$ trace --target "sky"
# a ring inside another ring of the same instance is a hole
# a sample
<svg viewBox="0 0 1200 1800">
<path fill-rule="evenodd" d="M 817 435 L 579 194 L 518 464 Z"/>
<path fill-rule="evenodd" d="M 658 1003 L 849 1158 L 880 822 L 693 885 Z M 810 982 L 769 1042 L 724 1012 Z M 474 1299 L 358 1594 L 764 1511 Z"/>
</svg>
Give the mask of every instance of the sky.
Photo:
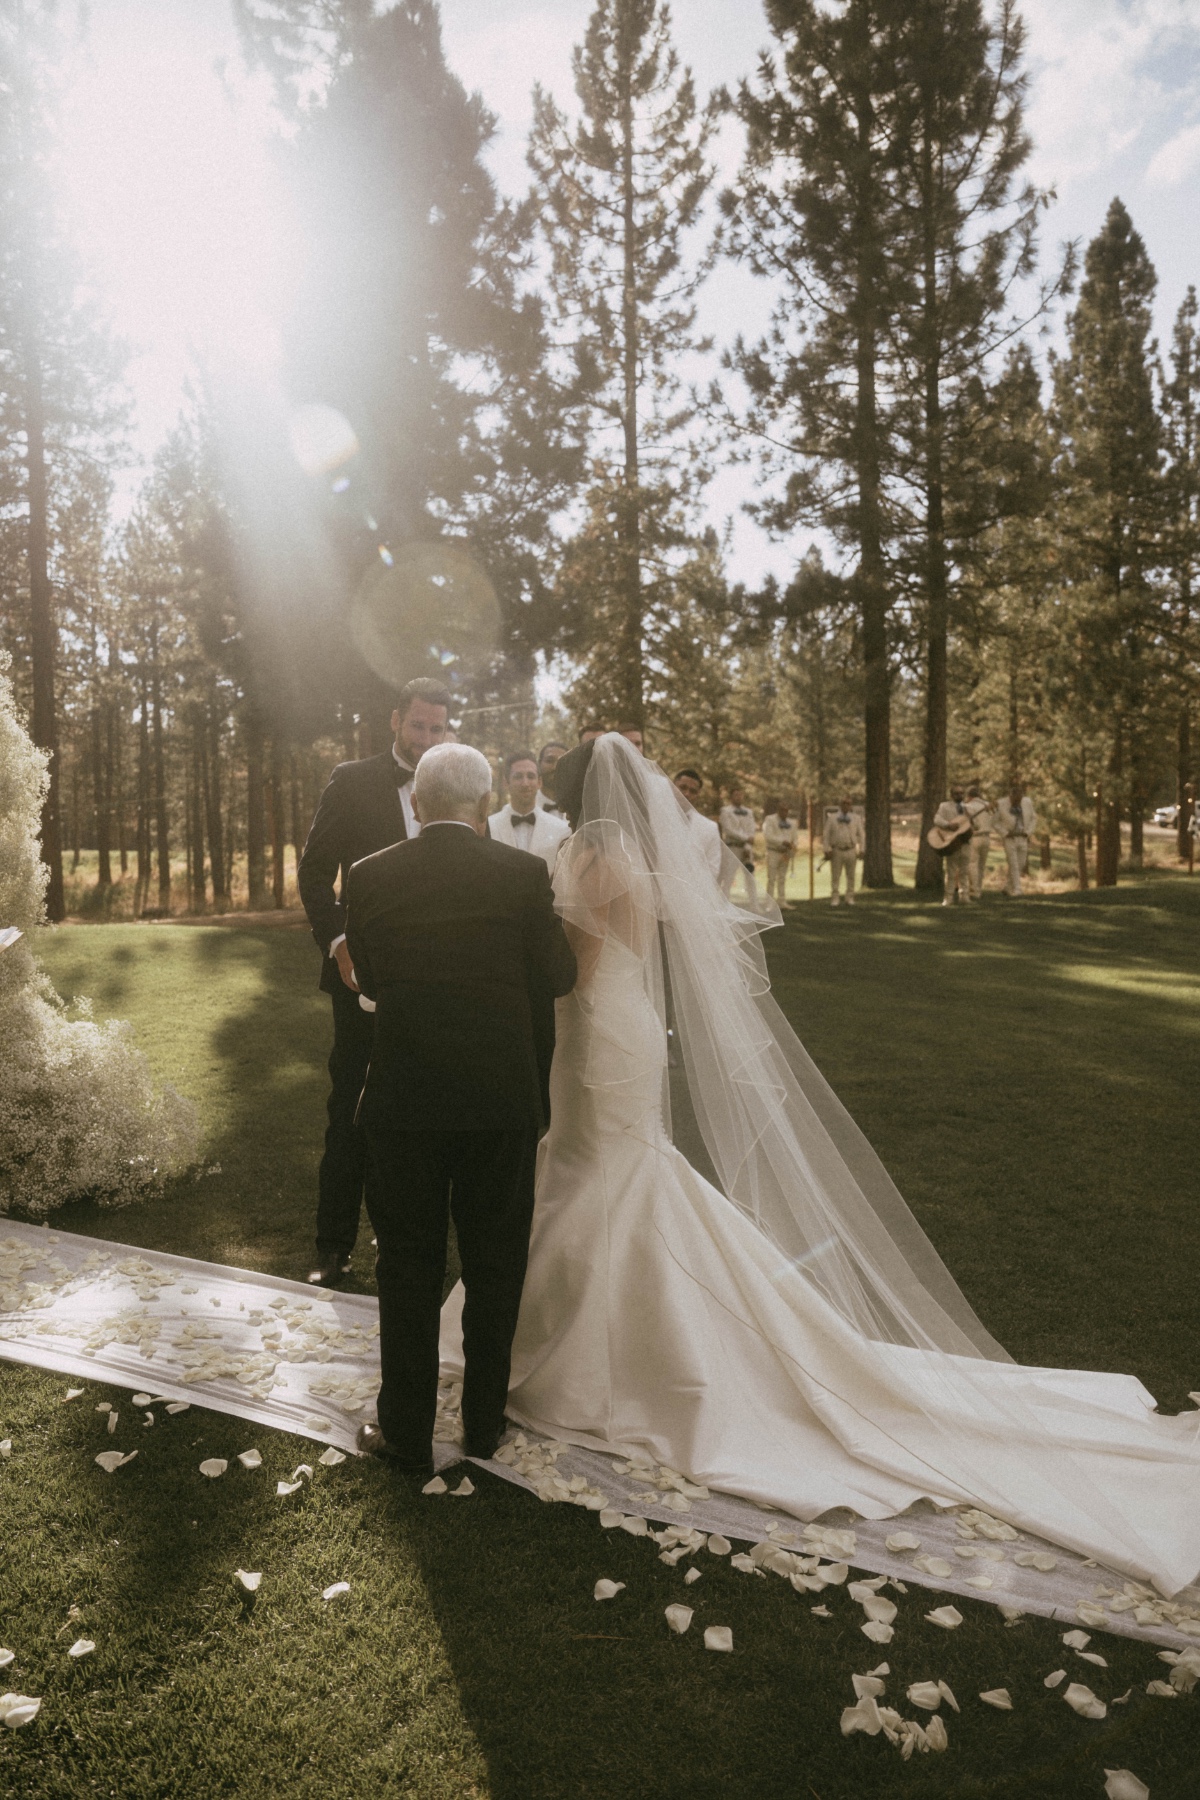
<svg viewBox="0 0 1200 1800">
<path fill-rule="evenodd" d="M 136 406 L 134 449 L 142 467 L 178 416 L 193 347 L 261 373 L 278 356 L 272 321 L 291 266 L 268 153 L 269 107 L 265 86 L 240 72 L 229 0 L 90 0 L 88 31 L 64 105 L 63 190 L 91 281 L 118 334 L 131 345 L 130 379 Z M 1164 345 L 1187 285 L 1200 279 L 1200 0 L 1025 0 L 1031 86 L 1032 179 L 1058 193 L 1042 231 L 1047 263 L 1062 241 L 1094 236 L 1115 193 L 1126 203 L 1160 275 L 1156 325 Z M 592 0 L 441 0 L 447 59 L 468 88 L 479 91 L 498 120 L 490 164 L 501 189 L 514 194 L 525 186 L 524 145 L 534 81 L 571 105 L 570 50 L 583 34 Z M 738 83 L 770 38 L 756 0 L 674 0 L 675 36 L 701 90 Z M 754 583 L 770 570 L 786 577 L 806 543 L 772 544 L 741 510 L 752 490 L 746 469 L 723 472 L 708 493 L 714 523 L 733 520 L 730 577 Z M 770 306 L 770 289 L 735 268 L 724 268 L 704 293 L 702 323 L 721 342 L 760 327 Z M 740 152 L 736 125 L 729 124 L 718 147 L 722 175 L 733 175 Z M 122 484 L 126 504 L 140 472 L 135 466 Z"/>
</svg>

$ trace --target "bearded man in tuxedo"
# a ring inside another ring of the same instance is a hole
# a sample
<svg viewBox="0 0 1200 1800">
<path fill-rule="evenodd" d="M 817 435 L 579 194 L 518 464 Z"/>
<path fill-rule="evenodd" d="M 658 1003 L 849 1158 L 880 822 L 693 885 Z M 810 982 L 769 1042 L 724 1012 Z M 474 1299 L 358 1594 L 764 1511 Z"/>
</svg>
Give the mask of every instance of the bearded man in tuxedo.
<svg viewBox="0 0 1200 1800">
<path fill-rule="evenodd" d="M 298 867 L 298 888 L 314 937 L 323 956 L 319 987 L 331 996 L 334 1033 L 328 1067 L 331 1083 L 324 1151 L 319 1170 L 315 1261 L 307 1279 L 313 1286 L 334 1286 L 348 1273 L 359 1226 L 365 1169 L 365 1147 L 354 1117 L 370 1060 L 373 1036 L 373 1013 L 360 1005 L 360 990 L 345 934 L 345 892 L 350 865 L 394 843 L 417 836 L 420 829 L 412 804 L 413 775 L 423 754 L 446 737 L 451 697 L 447 688 L 435 680 L 418 677 L 401 690 L 391 720 L 394 742 L 382 755 L 337 765 L 321 798 Z"/>
</svg>

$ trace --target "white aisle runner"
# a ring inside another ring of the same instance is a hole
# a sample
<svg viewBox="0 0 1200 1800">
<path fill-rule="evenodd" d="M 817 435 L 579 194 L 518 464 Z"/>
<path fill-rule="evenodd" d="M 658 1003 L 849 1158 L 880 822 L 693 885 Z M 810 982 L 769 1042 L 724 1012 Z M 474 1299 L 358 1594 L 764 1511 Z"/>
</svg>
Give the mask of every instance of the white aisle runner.
<svg viewBox="0 0 1200 1800">
<path fill-rule="evenodd" d="M 353 1451 L 359 1423 L 372 1417 L 379 1380 L 377 1303 L 372 1297 L 324 1290 L 265 1275 L 6 1221 L 0 1237 L 0 1358 L 200 1405 Z M 656 1534 L 664 1555 L 706 1533 L 759 1546 L 754 1559 L 817 1599 L 823 1586 L 845 1584 L 845 1564 L 923 1587 L 1177 1647 L 1200 1642 L 1200 1587 L 1167 1602 L 1149 1589 L 968 1509 L 913 1508 L 902 1520 L 865 1521 L 844 1513 L 810 1526 L 739 1499 L 694 1488 L 680 1473 L 518 1436 L 485 1468 L 550 1500 L 586 1505 L 607 1525 L 648 1536 L 651 1521 L 669 1528 Z M 460 1458 L 454 1444 L 456 1395 L 446 1390 L 434 1454 L 440 1468 Z"/>
</svg>

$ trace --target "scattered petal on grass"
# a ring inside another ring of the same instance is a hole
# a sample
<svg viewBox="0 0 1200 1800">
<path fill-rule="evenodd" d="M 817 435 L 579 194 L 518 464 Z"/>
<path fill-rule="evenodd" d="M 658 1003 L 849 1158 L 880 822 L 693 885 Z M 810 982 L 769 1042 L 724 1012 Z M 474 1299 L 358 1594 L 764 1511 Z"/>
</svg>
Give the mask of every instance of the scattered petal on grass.
<svg viewBox="0 0 1200 1800">
<path fill-rule="evenodd" d="M 1103 1668 L 1107 1668 L 1108 1664 L 1106 1659 L 1098 1653 L 1090 1651 L 1081 1651 L 1077 1653 L 1081 1659 L 1086 1660 L 1095 1665 Z"/>
<path fill-rule="evenodd" d="M 137 1393 L 132 1396 L 131 1404 L 139 1408 L 144 1408 L 150 1405 L 152 1401 L 152 1396 L 147 1393 Z"/>
<path fill-rule="evenodd" d="M 960 1708 L 955 1696 L 947 1683 L 940 1678 L 937 1684 L 942 1696 L 956 1713 L 960 1712 Z"/>
<path fill-rule="evenodd" d="M 726 1626 L 713 1625 L 705 1628 L 703 1641 L 706 1649 L 719 1652 L 732 1652 L 733 1646 L 732 1629 Z"/>
<path fill-rule="evenodd" d="M 999 1710 L 1012 1710 L 1013 1704 L 1009 1691 L 1004 1687 L 979 1693 L 979 1697 L 981 1701 Z"/>
<path fill-rule="evenodd" d="M 649 1535 L 649 1528 L 647 1520 L 643 1517 L 634 1515 L 624 1515 L 619 1522 L 619 1528 L 636 1537 L 643 1537 Z"/>
<path fill-rule="evenodd" d="M 165 1409 L 167 1413 L 173 1416 L 184 1412 L 190 1408 L 190 1403 L 181 1401 L 168 1402 Z"/>
<path fill-rule="evenodd" d="M 1080 1602 L 1076 1608 L 1077 1615 L 1084 1623 L 1097 1628 L 1105 1628 L 1109 1622 L 1108 1616 L 1104 1608 L 1091 1602 Z"/>
<path fill-rule="evenodd" d="M 262 1572 L 248 1572 L 239 1568 L 235 1573 L 235 1578 L 246 1592 L 253 1593 L 257 1591 L 262 1581 Z"/>
<path fill-rule="evenodd" d="M 0 1694 L 0 1720 L 9 1729 L 18 1729 L 32 1722 L 36 1717 L 42 1704 L 41 1699 L 15 1693 Z"/>
<path fill-rule="evenodd" d="M 841 1714 L 840 1728 L 843 1735 L 847 1736 L 859 1732 L 874 1736 L 882 1730 L 883 1725 L 876 1699 L 871 1696 L 866 1696 L 854 1707 L 845 1708 Z"/>
<path fill-rule="evenodd" d="M 0 1441 L 0 1458 L 8 1459 L 11 1455 L 12 1447 L 12 1439 L 6 1438 Z"/>
<path fill-rule="evenodd" d="M 868 1697 L 878 1698 L 885 1691 L 885 1683 L 879 1674 L 872 1672 L 866 1675 L 855 1674 L 851 1677 L 857 1700 Z M 887 1664 L 880 1665 L 881 1669 L 887 1670 Z"/>
<path fill-rule="evenodd" d="M 1108 1800 L 1150 1800 L 1150 1790 L 1143 1782 L 1129 1771 L 1124 1769 L 1116 1770 L 1106 1769 L 1105 1794 Z"/>
<path fill-rule="evenodd" d="M 1179 1695 L 1178 1690 L 1174 1688 L 1167 1682 L 1156 1679 L 1148 1683 L 1146 1689 L 1147 1694 L 1154 1697 L 1177 1699 Z"/>
<path fill-rule="evenodd" d="M 710 1534 L 707 1540 L 707 1548 L 710 1553 L 718 1556 L 731 1555 L 732 1546 L 729 1540 L 720 1534 Z"/>
<path fill-rule="evenodd" d="M 920 1549 L 921 1540 L 911 1533 L 903 1531 L 891 1535 L 885 1541 L 885 1547 L 891 1554 L 896 1554 L 906 1551 L 915 1551 Z"/>
<path fill-rule="evenodd" d="M 620 1527 L 624 1515 L 617 1511 L 610 1509 L 602 1509 L 599 1514 L 599 1524 L 606 1529 Z"/>
<path fill-rule="evenodd" d="M 474 1485 L 468 1477 L 464 1475 L 457 1487 L 450 1491 L 450 1497 L 468 1497 L 476 1491 Z"/>
<path fill-rule="evenodd" d="M 97 1404 L 95 1410 L 99 1413 L 105 1414 L 109 1413 L 113 1410 L 111 1402 L 104 1401 Z"/>
<path fill-rule="evenodd" d="M 1082 1717 L 1099 1720 L 1107 1715 L 1107 1706 L 1086 1685 L 1072 1683 L 1066 1689 L 1063 1695 L 1064 1700 Z"/>
<path fill-rule="evenodd" d="M 752 1557 L 747 1553 L 736 1553 L 731 1556 L 731 1566 L 741 1572 L 748 1573 L 755 1573 L 756 1569 Z"/>
<path fill-rule="evenodd" d="M 665 1609 L 665 1616 L 670 1629 L 674 1633 L 681 1635 L 689 1629 L 694 1616 L 693 1609 L 680 1604 L 672 1604 Z"/>
<path fill-rule="evenodd" d="M 943 1696 L 939 1685 L 932 1681 L 924 1681 L 911 1684 L 907 1690 L 907 1698 L 914 1704 L 928 1711 L 937 1711 L 940 1706 Z"/>
<path fill-rule="evenodd" d="M 65 1393 L 63 1403 L 65 1403 L 83 1395 L 85 1390 L 81 1388 L 68 1388 Z"/>
<path fill-rule="evenodd" d="M 114 1410 L 109 1412 L 107 1420 L 107 1431 L 110 1435 L 114 1434 L 117 1428 L 119 1417 L 119 1413 Z"/>
<path fill-rule="evenodd" d="M 1044 1686 L 1049 1689 L 1057 1688 L 1066 1678 L 1066 1670 L 1060 1669 L 1053 1672 L 1044 1679 Z"/>
<path fill-rule="evenodd" d="M 422 1487 L 422 1493 L 428 1495 L 442 1495 L 448 1492 L 446 1482 L 439 1476 L 435 1476 Z"/>
<path fill-rule="evenodd" d="M 318 1460 L 321 1465 L 328 1467 L 336 1466 L 345 1461 L 346 1457 L 345 1453 L 333 1446 L 329 1446 L 321 1455 Z"/>
<path fill-rule="evenodd" d="M 925 1615 L 926 1620 L 945 1629 L 951 1629 L 956 1628 L 963 1623 L 963 1615 L 952 1605 L 946 1605 L 932 1611 Z"/>
<path fill-rule="evenodd" d="M 260 1467 L 262 1463 L 261 1454 L 257 1448 L 252 1448 L 238 1454 L 237 1459 L 244 1468 L 251 1471 Z"/>
<path fill-rule="evenodd" d="M 346 1581 L 341 1581 L 332 1584 L 323 1591 L 322 1600 L 329 1601 L 350 1591 L 350 1584 Z"/>
<path fill-rule="evenodd" d="M 894 1636 L 894 1627 L 890 1624 L 881 1621 L 868 1619 L 860 1628 L 863 1634 L 875 1643 L 882 1644 L 890 1643 Z"/>
<path fill-rule="evenodd" d="M 601 1578 L 596 1581 L 593 1592 L 594 1600 L 599 1601 L 605 1601 L 613 1598 L 627 1586 L 624 1582 L 616 1582 L 606 1578 Z"/>
<path fill-rule="evenodd" d="M 936 1715 L 929 1720 L 925 1730 L 927 1743 L 930 1750 L 937 1752 L 945 1752 L 948 1748 L 948 1736 L 945 1724 L 940 1715 Z"/>
<path fill-rule="evenodd" d="M 4 1668 L 10 1665 L 15 1659 L 15 1652 L 5 1648 L 0 1648 L 0 1668 Z"/>
<path fill-rule="evenodd" d="M 833 1616 L 829 1609 L 823 1605 L 815 1605 L 810 1608 L 810 1612 L 815 1616 L 823 1618 L 832 1618 Z"/>
<path fill-rule="evenodd" d="M 684 1581 L 686 1585 L 690 1585 L 701 1578 L 701 1571 L 694 1567 L 690 1567 L 684 1575 Z"/>
<path fill-rule="evenodd" d="M 1010 1627 L 1020 1624 L 1027 1616 L 1021 1608 L 1001 1604 L 998 1608 L 1005 1620 L 1006 1626 Z"/>
<path fill-rule="evenodd" d="M 302 1477 L 312 1478 L 313 1473 L 313 1468 L 305 1462 L 293 1469 L 290 1479 L 294 1481 Z"/>
<path fill-rule="evenodd" d="M 869 1620 L 890 1625 L 896 1618 L 898 1609 L 895 1603 L 878 1595 L 872 1595 L 858 1600 Z"/>
<path fill-rule="evenodd" d="M 1116 1697 L 1109 1703 L 1114 1706 L 1126 1704 L 1131 1699 L 1133 1690 L 1130 1687 L 1122 1696 Z"/>
<path fill-rule="evenodd" d="M 227 1460 L 216 1458 L 203 1460 L 199 1466 L 199 1471 L 208 1478 L 214 1479 L 220 1477 L 226 1472 L 228 1465 Z"/>
<path fill-rule="evenodd" d="M 297 1491 L 302 1485 L 300 1482 L 286 1482 L 281 1480 L 277 1482 L 276 1493 L 277 1497 L 285 1497 L 290 1495 Z"/>
<path fill-rule="evenodd" d="M 94 1641 L 84 1638 L 80 1638 L 75 1641 L 67 1651 L 67 1655 L 73 1659 L 79 1660 L 93 1654 L 97 1646 Z"/>
<path fill-rule="evenodd" d="M 1062 1641 L 1066 1646 L 1078 1651 L 1083 1651 L 1090 1642 L 1090 1635 L 1078 1630 L 1073 1630 L 1063 1635 Z"/>
<path fill-rule="evenodd" d="M 139 1454 L 136 1450 L 124 1455 L 115 1449 L 97 1454 L 93 1461 L 105 1471 L 110 1474 L 135 1458 Z"/>
<path fill-rule="evenodd" d="M 155 1425 L 155 1414 L 151 1411 L 146 1411 L 143 1422 L 143 1429 Z"/>
</svg>

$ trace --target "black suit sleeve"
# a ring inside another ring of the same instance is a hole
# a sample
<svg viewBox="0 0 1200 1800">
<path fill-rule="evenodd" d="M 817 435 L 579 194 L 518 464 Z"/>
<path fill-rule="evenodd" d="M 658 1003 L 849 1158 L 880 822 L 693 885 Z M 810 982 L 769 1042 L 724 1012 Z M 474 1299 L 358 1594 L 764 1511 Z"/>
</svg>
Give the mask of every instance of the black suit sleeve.
<svg viewBox="0 0 1200 1800">
<path fill-rule="evenodd" d="M 554 908 L 552 888 L 548 871 L 540 858 L 536 858 L 531 897 L 526 909 L 524 922 L 527 965 L 532 982 L 536 988 L 554 998 L 568 994 L 574 987 L 577 973 L 575 956 L 567 940 L 561 919 Z"/>
<path fill-rule="evenodd" d="M 364 910 L 364 883 L 360 865 L 355 864 L 349 871 L 346 884 L 345 929 L 348 948 L 360 991 L 373 1001 L 377 996 L 369 945 L 361 922 Z"/>
<path fill-rule="evenodd" d="M 297 872 L 298 891 L 316 941 L 324 956 L 328 955 L 331 942 L 345 931 L 345 909 L 337 901 L 336 886 L 339 869 L 344 859 L 346 812 L 349 799 L 339 768 L 335 769 L 322 795 L 306 841 Z"/>
</svg>

